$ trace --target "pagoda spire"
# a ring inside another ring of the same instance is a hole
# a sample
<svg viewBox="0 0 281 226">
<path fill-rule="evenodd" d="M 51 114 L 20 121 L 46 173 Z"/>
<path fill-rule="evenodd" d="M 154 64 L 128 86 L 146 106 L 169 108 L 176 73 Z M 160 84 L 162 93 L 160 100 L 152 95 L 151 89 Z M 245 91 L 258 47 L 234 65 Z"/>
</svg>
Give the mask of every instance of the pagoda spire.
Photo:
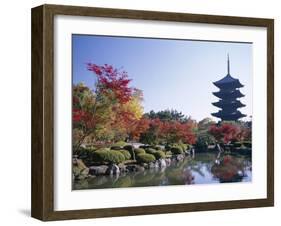
<svg viewBox="0 0 281 226">
<path fill-rule="evenodd" d="M 230 65 L 229 58 L 229 54 L 227 54 L 227 74 L 230 75 Z"/>
<path fill-rule="evenodd" d="M 229 54 L 227 54 L 227 75 L 223 78 L 218 81 L 212 83 L 221 90 L 212 93 L 214 95 L 220 99 L 218 102 L 211 103 L 215 106 L 221 109 L 218 112 L 210 114 L 216 117 L 221 119 L 221 121 L 237 121 L 241 118 L 245 117 L 247 115 L 242 114 L 238 109 L 239 108 L 245 107 L 246 106 L 237 99 L 245 96 L 238 89 L 243 87 L 243 86 L 238 79 L 234 78 L 230 75 L 230 67 Z"/>
</svg>

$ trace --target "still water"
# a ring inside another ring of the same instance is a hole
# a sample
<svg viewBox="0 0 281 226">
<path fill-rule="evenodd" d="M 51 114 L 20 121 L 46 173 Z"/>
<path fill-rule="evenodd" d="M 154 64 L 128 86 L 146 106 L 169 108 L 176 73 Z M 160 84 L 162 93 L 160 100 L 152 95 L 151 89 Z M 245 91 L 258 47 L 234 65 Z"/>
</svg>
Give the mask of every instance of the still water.
<svg viewBox="0 0 281 226">
<path fill-rule="evenodd" d="M 130 172 L 123 175 L 115 176 L 99 176 L 94 178 L 90 178 L 80 181 L 75 181 L 73 185 L 73 189 L 90 189 L 109 188 L 132 187 L 157 186 L 174 185 L 208 184 L 215 183 L 240 182 L 250 182 L 252 177 L 252 166 L 250 157 L 235 155 L 228 155 L 217 157 L 217 155 L 213 153 L 197 153 L 194 157 L 188 156 L 181 161 L 172 161 L 170 165 L 165 168 L 149 169 L 145 170 L 142 172 Z"/>
</svg>

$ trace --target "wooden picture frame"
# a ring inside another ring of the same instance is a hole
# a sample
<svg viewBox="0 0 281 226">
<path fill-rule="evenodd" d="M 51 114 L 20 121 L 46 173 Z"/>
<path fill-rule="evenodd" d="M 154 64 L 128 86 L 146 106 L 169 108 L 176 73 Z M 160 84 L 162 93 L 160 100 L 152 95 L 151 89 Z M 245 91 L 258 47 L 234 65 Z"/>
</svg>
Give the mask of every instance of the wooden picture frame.
<svg viewBox="0 0 281 226">
<path fill-rule="evenodd" d="M 32 217 L 45 221 L 56 220 L 91 218 L 123 216 L 150 214 L 157 214 L 181 212 L 244 208 L 274 206 L 274 19 L 268 19 L 239 17 L 204 15 L 131 10 L 119 9 L 100 8 L 69 6 L 53 5 L 43 5 L 32 9 L 32 118 L 32 191 L 31 213 Z M 143 20 L 183 22 L 225 25 L 233 25 L 263 27 L 267 29 L 267 198 L 261 199 L 191 203 L 183 203 L 164 205 L 143 206 L 114 208 L 84 209 L 71 210 L 67 211 L 54 211 L 54 140 L 53 136 L 54 132 L 54 22 L 54 15 L 63 15 L 114 18 L 136 19 Z"/>
</svg>

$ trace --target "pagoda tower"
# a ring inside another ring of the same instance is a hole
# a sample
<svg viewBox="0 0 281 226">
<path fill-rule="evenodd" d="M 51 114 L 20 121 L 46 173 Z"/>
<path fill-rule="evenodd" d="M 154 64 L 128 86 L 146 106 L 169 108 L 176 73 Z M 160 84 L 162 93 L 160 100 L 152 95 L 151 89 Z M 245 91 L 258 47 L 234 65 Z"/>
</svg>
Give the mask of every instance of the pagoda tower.
<svg viewBox="0 0 281 226">
<path fill-rule="evenodd" d="M 212 113 L 211 115 L 221 119 L 221 121 L 236 121 L 243 117 L 247 116 L 243 114 L 238 110 L 236 109 L 247 106 L 238 101 L 240 100 L 237 99 L 245 96 L 239 91 L 239 88 L 243 87 L 243 86 L 238 79 L 233 78 L 230 74 L 230 69 L 229 56 L 228 54 L 227 63 L 227 75 L 223 78 L 220 80 L 213 83 L 214 85 L 220 89 L 218 92 L 213 92 L 214 95 L 221 99 L 217 102 L 211 104 L 221 109 L 216 113 Z"/>
</svg>

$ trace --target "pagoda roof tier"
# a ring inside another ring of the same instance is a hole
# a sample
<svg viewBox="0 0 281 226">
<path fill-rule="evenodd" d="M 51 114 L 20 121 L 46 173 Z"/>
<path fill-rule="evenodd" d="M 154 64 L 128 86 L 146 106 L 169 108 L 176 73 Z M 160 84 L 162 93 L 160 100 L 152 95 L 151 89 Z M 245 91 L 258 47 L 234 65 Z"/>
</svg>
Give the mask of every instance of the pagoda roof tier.
<svg viewBox="0 0 281 226">
<path fill-rule="evenodd" d="M 232 91 L 227 90 L 223 91 L 224 90 L 221 90 L 217 92 L 213 92 L 214 95 L 219 98 L 224 99 L 230 99 L 234 98 L 233 99 L 237 98 L 244 97 L 244 93 L 243 95 L 239 90 L 230 90 Z"/>
<path fill-rule="evenodd" d="M 235 108 L 239 108 L 247 106 L 243 104 L 238 100 L 220 100 L 217 102 L 212 103 L 213 105 L 218 107 L 221 108 L 231 108 L 229 107 Z"/>
<path fill-rule="evenodd" d="M 237 79 L 233 78 L 230 74 L 227 74 L 225 77 L 213 83 L 213 84 L 219 88 L 223 89 L 224 88 L 240 88 L 244 86 L 240 83 L 239 79 Z"/>
<path fill-rule="evenodd" d="M 220 120 L 224 120 L 235 121 L 239 119 L 239 118 L 246 117 L 246 115 L 241 113 L 240 111 L 236 111 L 229 113 L 231 112 L 226 112 L 222 110 L 216 113 L 212 113 L 213 116 L 222 119 Z"/>
</svg>

